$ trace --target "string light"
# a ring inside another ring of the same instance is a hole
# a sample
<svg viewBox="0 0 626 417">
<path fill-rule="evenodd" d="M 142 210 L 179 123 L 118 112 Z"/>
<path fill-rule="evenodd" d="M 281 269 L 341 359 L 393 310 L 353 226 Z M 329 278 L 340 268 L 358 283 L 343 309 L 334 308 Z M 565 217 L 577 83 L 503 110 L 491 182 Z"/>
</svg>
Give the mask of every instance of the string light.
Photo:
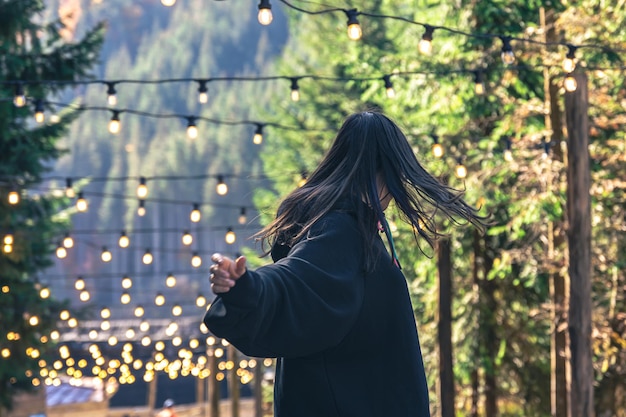
<svg viewBox="0 0 626 417">
<path fill-rule="evenodd" d="M 307 176 L 308 176 L 306 171 L 302 171 L 301 173 L 301 177 L 299 181 L 298 182 L 298 187 L 302 187 L 306 184 L 307 180 Z"/>
<path fill-rule="evenodd" d="M 89 301 L 90 297 L 90 293 L 86 290 L 82 290 L 79 296 L 79 298 L 82 302 L 86 302 Z"/>
<path fill-rule="evenodd" d="M 568 51 L 562 65 L 563 69 L 566 73 L 572 73 L 576 67 L 576 61 L 575 54 L 577 50 L 577 47 L 571 44 L 568 44 L 567 47 L 568 47 Z"/>
<path fill-rule="evenodd" d="M 66 233 L 64 238 L 63 241 L 63 246 L 68 249 L 73 247 L 74 245 L 74 241 L 70 234 L 68 233 Z"/>
<path fill-rule="evenodd" d="M 11 190 L 8 194 L 8 203 L 12 205 L 17 205 L 20 201 L 20 196 L 15 186 L 11 186 Z"/>
<path fill-rule="evenodd" d="M 101 260 L 106 263 L 110 262 L 112 259 L 112 253 L 108 250 L 106 246 L 103 246 L 101 254 Z"/>
<path fill-rule="evenodd" d="M 432 51 L 432 43 L 434 28 L 428 25 L 424 25 L 425 30 L 420 41 L 419 40 L 418 48 L 420 52 L 425 55 L 431 55 Z"/>
<path fill-rule="evenodd" d="M 182 238 L 182 243 L 187 246 L 191 245 L 193 242 L 193 237 L 189 231 L 187 230 L 186 229 L 183 233 Z"/>
<path fill-rule="evenodd" d="M 116 106 L 117 104 L 117 97 L 116 93 L 115 84 L 114 82 L 107 82 L 107 102 L 109 106 Z"/>
<path fill-rule="evenodd" d="M 236 236 L 233 230 L 229 227 L 227 230 L 225 237 L 225 240 L 227 244 L 231 244 L 235 243 L 236 240 Z"/>
<path fill-rule="evenodd" d="M 191 265 L 196 268 L 200 267 L 202 264 L 202 260 L 198 253 L 196 252 L 194 252 L 191 259 Z"/>
<path fill-rule="evenodd" d="M 273 14 L 272 16 L 270 1 L 268 0 L 260 0 L 258 7 L 258 15 L 257 17 L 260 24 L 266 26 L 271 23 L 273 19 Z"/>
<path fill-rule="evenodd" d="M 172 307 L 172 315 L 175 316 L 180 316 L 182 313 L 182 307 L 179 305 L 177 304 Z"/>
<path fill-rule="evenodd" d="M 23 86 L 22 83 L 17 83 L 15 86 L 15 90 L 13 102 L 16 107 L 23 107 L 26 103 L 26 99 Z"/>
<path fill-rule="evenodd" d="M 132 287 L 133 283 L 131 278 L 127 276 L 124 276 L 122 279 L 121 284 L 123 289 L 129 289 Z"/>
<path fill-rule="evenodd" d="M 195 223 L 199 222 L 201 219 L 201 212 L 198 203 L 194 203 L 193 206 L 193 208 L 190 214 L 190 220 Z"/>
<path fill-rule="evenodd" d="M 262 143 L 263 139 L 263 126 L 262 124 L 258 124 L 257 123 L 256 128 L 253 138 L 253 143 L 257 145 L 259 145 Z"/>
<path fill-rule="evenodd" d="M 241 225 L 245 224 L 247 221 L 246 207 L 241 207 L 240 212 L 240 214 L 238 218 L 238 223 Z"/>
<path fill-rule="evenodd" d="M 202 308 L 200 307 L 204 307 L 206 305 L 207 301 L 206 297 L 204 297 L 201 293 L 197 295 L 196 302 L 196 306 Z"/>
<path fill-rule="evenodd" d="M 130 294 L 126 291 L 124 291 L 121 296 L 120 298 L 120 302 L 123 304 L 129 304 L 131 300 L 131 298 Z"/>
<path fill-rule="evenodd" d="M 568 73 L 565 78 L 564 81 L 564 86 L 566 91 L 568 92 L 572 92 L 576 91 L 577 87 L 577 82 L 573 74 L 574 73 Z"/>
<path fill-rule="evenodd" d="M 85 282 L 83 278 L 82 277 L 78 277 L 75 281 L 74 286 L 76 290 L 81 291 L 85 289 Z"/>
<path fill-rule="evenodd" d="M 155 305 L 159 306 L 163 306 L 165 303 L 165 298 L 163 294 L 159 292 L 158 292 L 155 297 Z"/>
<path fill-rule="evenodd" d="M 71 178 L 66 178 L 66 183 L 65 194 L 67 198 L 74 198 L 75 196 L 75 192 L 73 188 L 73 182 Z"/>
<path fill-rule="evenodd" d="M 142 262 L 147 265 L 151 264 L 153 261 L 153 257 L 149 249 L 146 249 L 146 250 L 142 258 Z"/>
<path fill-rule="evenodd" d="M 198 80 L 199 85 L 198 90 L 198 102 L 201 104 L 206 104 L 208 101 L 208 95 L 207 80 Z"/>
<path fill-rule="evenodd" d="M 38 98 L 35 102 L 35 121 L 40 124 L 44 122 L 45 118 L 44 113 L 44 107 L 43 100 Z"/>
<path fill-rule="evenodd" d="M 390 78 L 392 76 L 388 75 L 384 75 L 383 77 L 384 85 L 386 92 L 387 98 L 391 99 L 395 97 L 395 92 L 393 88 L 393 84 Z"/>
<path fill-rule="evenodd" d="M 176 0 L 161 0 L 162 5 L 169 7 L 173 6 L 176 2 Z"/>
<path fill-rule="evenodd" d="M 140 305 L 138 305 L 134 310 L 134 315 L 139 318 L 140 316 L 141 318 L 144 314 L 144 308 Z"/>
<path fill-rule="evenodd" d="M 474 72 L 475 94 L 479 95 L 483 95 L 485 92 L 484 79 L 484 75 L 482 71 L 478 70 L 474 71 Z"/>
<path fill-rule="evenodd" d="M 129 247 L 130 243 L 130 240 L 125 231 L 122 231 L 118 240 L 118 244 L 120 248 L 125 248 Z"/>
<path fill-rule="evenodd" d="M 67 254 L 67 251 L 65 247 L 59 242 L 56 249 L 56 255 L 59 259 L 63 259 L 66 258 Z"/>
<path fill-rule="evenodd" d="M 146 178 L 142 176 L 139 180 L 139 184 L 136 191 L 137 197 L 141 200 L 146 198 L 148 194 L 148 188 L 146 184 Z"/>
<path fill-rule="evenodd" d="M 228 192 L 228 187 L 226 183 L 225 184 L 224 179 L 222 175 L 218 175 L 217 177 L 217 181 L 216 190 L 217 194 L 222 196 L 227 194 Z"/>
<path fill-rule="evenodd" d="M 88 209 L 88 203 L 86 199 L 85 199 L 82 191 L 81 190 L 78 194 L 76 202 L 76 207 L 77 211 L 82 212 L 86 212 Z"/>
<path fill-rule="evenodd" d="M 167 287 L 172 288 L 176 286 L 177 280 L 175 276 L 170 272 L 167 276 L 165 282 Z"/>
<path fill-rule="evenodd" d="M 4 236 L 3 241 L 3 243 L 6 245 L 13 245 L 14 241 L 14 237 L 12 233 L 8 233 Z"/>
<path fill-rule="evenodd" d="M 42 299 L 46 299 L 49 298 L 50 294 L 50 289 L 47 287 L 42 287 L 39 294 Z"/>
<path fill-rule="evenodd" d="M 503 155 L 505 161 L 510 162 L 514 161 L 513 160 L 513 156 L 511 148 L 512 146 L 511 141 L 508 137 L 504 137 L 503 139 L 505 143 L 505 147 Z"/>
<path fill-rule="evenodd" d="M 439 138 L 436 134 L 432 134 L 433 144 L 431 148 L 433 155 L 436 158 L 442 158 L 445 152 L 443 147 L 439 142 Z"/>
<path fill-rule="evenodd" d="M 457 158 L 457 164 L 455 168 L 455 176 L 460 179 L 463 179 L 467 177 L 467 169 L 465 165 L 464 165 L 461 157 Z"/>
<path fill-rule="evenodd" d="M 290 77 L 291 85 L 291 100 L 295 102 L 299 101 L 300 99 L 300 95 L 298 83 L 298 78 L 296 77 L 292 77 L 291 79 Z"/>
<path fill-rule="evenodd" d="M 102 307 L 100 314 L 102 319 L 107 319 L 111 317 L 111 313 L 109 309 L 105 307 L 103 309 Z"/>
<path fill-rule="evenodd" d="M 358 13 L 357 9 L 353 9 L 347 10 L 345 12 L 348 18 L 347 25 L 347 31 L 349 39 L 354 40 L 360 40 L 362 36 L 362 30 L 359 23 L 357 17 L 359 13 Z"/>
<path fill-rule="evenodd" d="M 511 38 L 507 36 L 499 36 L 503 44 L 501 51 L 501 58 L 504 64 L 508 65 L 512 65 L 515 61 L 515 56 L 512 49 L 511 42 Z"/>
<path fill-rule="evenodd" d="M 189 139 L 196 139 L 198 136 L 198 130 L 196 125 L 196 121 L 195 117 L 191 116 L 190 115 L 187 119 L 188 125 L 187 123 L 187 128 L 186 132 Z"/>
<path fill-rule="evenodd" d="M 138 202 L 137 214 L 141 217 L 145 216 L 146 212 L 145 204 L 145 200 L 143 199 L 139 199 Z"/>
<path fill-rule="evenodd" d="M 111 111 L 113 114 L 109 122 L 108 129 L 111 134 L 117 134 L 120 132 L 121 128 L 121 123 L 120 118 L 119 116 L 120 112 L 116 110 Z"/>
<path fill-rule="evenodd" d="M 150 329 L 150 325 L 149 322 L 148 322 L 144 320 L 144 321 L 141 322 L 139 327 L 141 331 L 146 332 Z"/>
</svg>

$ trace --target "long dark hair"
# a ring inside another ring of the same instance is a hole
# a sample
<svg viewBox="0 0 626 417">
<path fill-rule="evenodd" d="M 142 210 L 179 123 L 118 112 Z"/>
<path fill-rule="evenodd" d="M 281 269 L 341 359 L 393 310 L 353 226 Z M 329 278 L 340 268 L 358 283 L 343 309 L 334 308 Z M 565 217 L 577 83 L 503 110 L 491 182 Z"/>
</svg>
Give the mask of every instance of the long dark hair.
<svg viewBox="0 0 626 417">
<path fill-rule="evenodd" d="M 312 225 L 332 209 L 341 200 L 349 200 L 351 210 L 355 212 L 361 233 L 366 240 L 366 268 L 370 269 L 376 261 L 372 243 L 376 235 L 376 221 L 382 221 L 395 259 L 391 235 L 385 220 L 378 193 L 377 177 L 383 180 L 403 219 L 412 225 L 416 237 L 421 236 L 432 247 L 436 238 L 441 235 L 436 229 L 435 215 L 438 211 L 457 224 L 464 221 L 482 228 L 484 217 L 478 215 L 477 210 L 466 203 L 462 198 L 462 192 L 443 184 L 426 171 L 418 161 L 407 139 L 398 126 L 386 116 L 378 112 L 368 111 L 353 114 L 346 118 L 329 150 L 317 168 L 310 176 L 305 185 L 291 192 L 281 203 L 277 217 L 256 235 L 265 243 L 291 246 L 307 234 Z"/>
</svg>

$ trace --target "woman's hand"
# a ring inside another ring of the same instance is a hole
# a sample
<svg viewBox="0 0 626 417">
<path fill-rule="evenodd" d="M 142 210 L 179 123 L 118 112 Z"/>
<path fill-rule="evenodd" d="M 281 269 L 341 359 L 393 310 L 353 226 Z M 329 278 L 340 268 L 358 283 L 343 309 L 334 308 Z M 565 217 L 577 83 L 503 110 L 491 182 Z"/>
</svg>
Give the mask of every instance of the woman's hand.
<svg viewBox="0 0 626 417">
<path fill-rule="evenodd" d="M 216 294 L 228 292 L 236 283 L 236 280 L 240 278 L 246 271 L 246 261 L 245 257 L 241 256 L 235 260 L 225 257 L 218 253 L 214 253 L 211 258 L 213 264 L 210 268 L 211 273 L 210 278 L 212 291 Z"/>
</svg>

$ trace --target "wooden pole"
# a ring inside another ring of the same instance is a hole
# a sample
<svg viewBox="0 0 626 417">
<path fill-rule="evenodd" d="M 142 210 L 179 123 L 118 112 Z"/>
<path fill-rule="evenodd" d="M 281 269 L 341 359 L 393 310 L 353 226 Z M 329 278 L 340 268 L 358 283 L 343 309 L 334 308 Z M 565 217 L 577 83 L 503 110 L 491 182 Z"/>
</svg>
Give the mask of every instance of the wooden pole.
<svg viewBox="0 0 626 417">
<path fill-rule="evenodd" d="M 263 358 L 257 358 L 256 361 L 257 362 L 254 373 L 254 410 L 255 408 L 254 417 L 263 417 L 263 395 L 262 391 L 263 375 Z"/>
<path fill-rule="evenodd" d="M 590 167 L 588 125 L 588 97 L 587 76 L 583 73 L 578 73 L 574 76 L 577 83 L 577 90 L 565 93 L 565 108 L 568 137 L 568 172 L 567 207 L 569 226 L 568 231 L 570 284 L 569 321 L 571 380 L 571 389 L 570 400 L 572 417 L 593 417 L 593 386 L 594 378 L 592 364 L 591 337 L 591 232 Z"/>
<path fill-rule="evenodd" d="M 441 238 L 437 243 L 437 250 L 438 256 L 437 263 L 439 274 L 439 318 L 438 323 L 439 365 L 440 380 L 439 389 L 439 394 L 441 406 L 441 417 L 454 417 L 455 413 L 455 396 L 451 332 L 452 320 L 452 313 L 451 309 L 452 299 L 452 268 L 450 240 L 447 238 Z"/>
<path fill-rule="evenodd" d="M 210 406 L 210 417 L 220 417 L 220 381 L 217 380 L 218 366 L 218 361 L 215 356 L 214 349 L 211 348 L 208 353 L 209 355 L 209 363 L 210 373 L 208 385 Z"/>
<path fill-rule="evenodd" d="M 231 405 L 231 411 L 232 409 L 231 417 L 239 417 L 240 403 L 240 393 L 239 376 L 237 375 L 238 363 L 238 353 L 235 347 L 232 344 L 228 346 L 228 357 L 230 362 L 232 360 L 233 366 L 230 372 L 230 379 Z"/>
<path fill-rule="evenodd" d="M 148 409 L 152 412 L 154 411 L 156 407 L 157 385 L 158 371 L 157 373 L 155 370 L 153 379 L 150 381 L 148 386 L 147 403 Z"/>
</svg>

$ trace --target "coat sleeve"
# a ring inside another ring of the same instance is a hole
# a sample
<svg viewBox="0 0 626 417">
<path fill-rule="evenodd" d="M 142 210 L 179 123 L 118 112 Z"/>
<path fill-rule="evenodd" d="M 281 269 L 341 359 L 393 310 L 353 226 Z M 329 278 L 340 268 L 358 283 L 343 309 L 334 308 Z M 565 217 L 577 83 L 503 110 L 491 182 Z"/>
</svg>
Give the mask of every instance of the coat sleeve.
<svg viewBox="0 0 626 417">
<path fill-rule="evenodd" d="M 331 212 L 313 226 L 308 236 L 294 246 L 289 255 L 274 264 L 247 271 L 227 293 L 220 294 L 214 301 L 204 317 L 204 322 L 213 334 L 226 339 L 247 355 L 261 357 L 296 357 L 314 354 L 338 344 L 353 326 L 360 311 L 364 292 L 364 276 L 362 272 L 362 243 L 355 219 L 347 213 Z"/>
</svg>

